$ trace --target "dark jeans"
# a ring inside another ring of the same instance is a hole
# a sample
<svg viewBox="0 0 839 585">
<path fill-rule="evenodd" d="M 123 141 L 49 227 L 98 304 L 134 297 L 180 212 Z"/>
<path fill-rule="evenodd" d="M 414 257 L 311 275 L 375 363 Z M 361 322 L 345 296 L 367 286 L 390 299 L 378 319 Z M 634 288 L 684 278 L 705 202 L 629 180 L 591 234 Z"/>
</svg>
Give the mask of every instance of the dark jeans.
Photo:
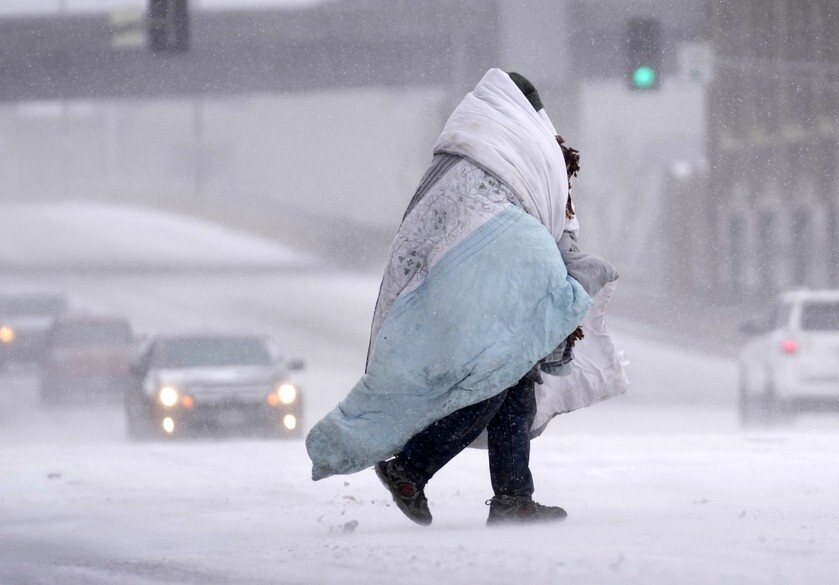
<svg viewBox="0 0 839 585">
<path fill-rule="evenodd" d="M 532 476 L 529 469 L 530 439 L 529 430 L 535 416 L 536 408 L 534 381 L 524 377 L 517 384 L 486 400 L 459 410 L 434 423 L 410 439 L 397 457 L 426 482 L 451 459 L 476 439 L 486 427 L 488 434 L 488 451 L 491 482 L 495 495 L 531 496 L 534 490 Z"/>
</svg>

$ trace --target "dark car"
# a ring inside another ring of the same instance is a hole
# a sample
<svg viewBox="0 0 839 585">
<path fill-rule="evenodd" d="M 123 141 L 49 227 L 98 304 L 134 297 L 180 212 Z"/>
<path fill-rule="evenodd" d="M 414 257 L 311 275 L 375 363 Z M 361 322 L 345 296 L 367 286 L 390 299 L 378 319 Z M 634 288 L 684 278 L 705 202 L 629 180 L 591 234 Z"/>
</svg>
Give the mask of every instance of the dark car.
<svg viewBox="0 0 839 585">
<path fill-rule="evenodd" d="M 160 336 L 150 338 L 131 367 L 133 382 L 124 396 L 128 436 L 132 439 L 197 435 L 246 435 L 299 436 L 301 431 L 302 397 L 299 388 L 288 379 L 290 371 L 302 369 L 302 362 L 281 360 L 268 337 L 254 335 L 202 335 Z"/>
<path fill-rule="evenodd" d="M 44 354 L 41 364 L 40 394 L 42 403 L 47 406 L 73 402 L 108 401 L 119 401 L 130 380 L 128 366 L 135 347 L 135 338 L 129 320 L 118 316 L 67 315 L 56 319 L 46 335 Z"/>
<path fill-rule="evenodd" d="M 47 332 L 56 318 L 68 312 L 68 302 L 62 294 L 54 293 L 22 293 L 20 294 L 0 294 L 0 368 L 13 363 L 32 363 L 40 361 L 43 355 Z"/>
</svg>

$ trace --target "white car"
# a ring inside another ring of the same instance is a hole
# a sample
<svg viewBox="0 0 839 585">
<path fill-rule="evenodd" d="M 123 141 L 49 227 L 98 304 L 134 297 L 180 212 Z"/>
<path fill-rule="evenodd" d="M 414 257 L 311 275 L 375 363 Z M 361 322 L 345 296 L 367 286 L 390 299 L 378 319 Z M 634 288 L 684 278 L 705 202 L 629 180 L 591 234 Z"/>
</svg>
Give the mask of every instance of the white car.
<svg viewBox="0 0 839 585">
<path fill-rule="evenodd" d="M 811 411 L 839 411 L 839 290 L 807 290 L 801 289 L 784 293 L 778 296 L 770 311 L 761 317 L 747 322 L 740 329 L 749 336 L 741 352 L 739 362 L 739 412 L 741 422 L 745 425 L 765 424 L 789 420 L 796 412 Z"/>
</svg>

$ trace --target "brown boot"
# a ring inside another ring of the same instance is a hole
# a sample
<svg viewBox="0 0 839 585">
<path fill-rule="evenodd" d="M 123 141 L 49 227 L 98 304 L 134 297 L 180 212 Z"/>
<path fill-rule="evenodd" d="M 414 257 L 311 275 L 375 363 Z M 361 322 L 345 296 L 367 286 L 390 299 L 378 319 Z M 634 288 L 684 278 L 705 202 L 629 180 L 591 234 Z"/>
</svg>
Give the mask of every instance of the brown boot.
<svg viewBox="0 0 839 585">
<path fill-rule="evenodd" d="M 486 502 L 490 507 L 489 515 L 487 521 L 487 526 L 510 524 L 522 524 L 552 522 L 564 520 L 567 516 L 566 511 L 561 507 L 541 505 L 528 496 L 502 496 L 495 496 Z"/>
</svg>

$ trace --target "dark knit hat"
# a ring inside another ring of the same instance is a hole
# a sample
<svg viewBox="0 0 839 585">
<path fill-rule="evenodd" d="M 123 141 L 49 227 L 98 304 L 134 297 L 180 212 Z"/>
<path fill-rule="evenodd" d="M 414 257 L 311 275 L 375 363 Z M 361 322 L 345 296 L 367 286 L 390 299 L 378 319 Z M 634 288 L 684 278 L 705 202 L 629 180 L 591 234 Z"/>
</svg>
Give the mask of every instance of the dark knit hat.
<svg viewBox="0 0 839 585">
<path fill-rule="evenodd" d="M 523 76 L 515 72 L 509 72 L 508 75 L 522 92 L 537 112 L 543 108 L 543 105 L 536 89 L 530 81 Z"/>
</svg>

